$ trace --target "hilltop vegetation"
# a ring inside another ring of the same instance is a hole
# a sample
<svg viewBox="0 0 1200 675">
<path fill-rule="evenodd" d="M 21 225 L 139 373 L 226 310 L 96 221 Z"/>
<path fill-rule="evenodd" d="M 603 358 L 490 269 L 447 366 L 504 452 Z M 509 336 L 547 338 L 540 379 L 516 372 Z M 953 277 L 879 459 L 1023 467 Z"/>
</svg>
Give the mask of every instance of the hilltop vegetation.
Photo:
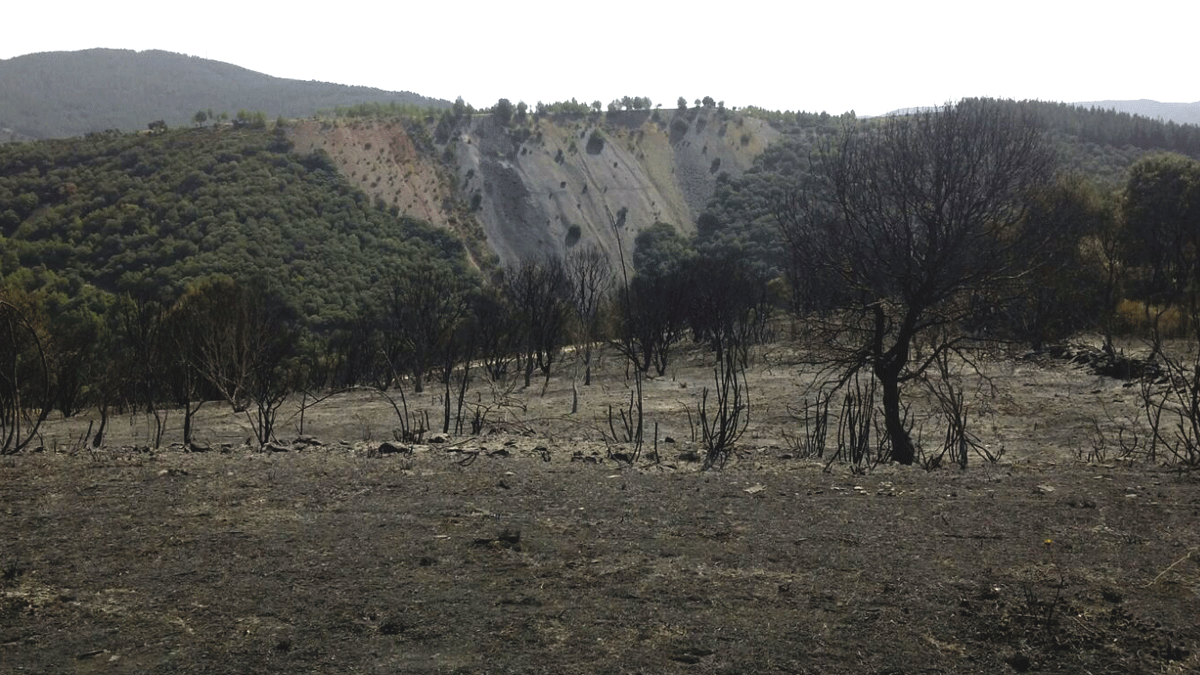
<svg viewBox="0 0 1200 675">
<path fill-rule="evenodd" d="M 217 61 L 156 50 L 137 52 L 129 50 L 95 49 L 85 51 L 40 53 L 0 61 L 0 129 L 11 129 L 19 138 L 58 138 L 108 130 L 133 131 L 145 128 L 150 121 L 163 120 L 170 126 L 190 125 L 197 110 L 233 115 L 243 109 L 291 118 L 308 117 L 322 110 L 362 103 L 391 103 L 432 108 L 449 107 L 449 102 L 408 92 L 389 92 L 376 89 L 273 77 Z"/>
</svg>

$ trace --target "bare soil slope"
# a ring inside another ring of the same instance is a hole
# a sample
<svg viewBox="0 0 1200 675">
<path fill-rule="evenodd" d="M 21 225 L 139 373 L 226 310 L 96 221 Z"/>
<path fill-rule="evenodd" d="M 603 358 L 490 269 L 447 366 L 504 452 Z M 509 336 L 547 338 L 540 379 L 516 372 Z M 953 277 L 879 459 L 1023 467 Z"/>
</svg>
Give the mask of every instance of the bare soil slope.
<svg viewBox="0 0 1200 675">
<path fill-rule="evenodd" d="M 502 125 L 489 115 L 477 115 L 447 143 L 439 145 L 429 140 L 428 129 L 421 128 L 422 140 L 413 139 L 413 128 L 397 120 L 363 119 L 295 122 L 287 131 L 299 151 L 325 150 L 345 176 L 369 194 L 404 213 L 453 230 L 469 242 L 479 241 L 475 254 L 494 254 L 502 265 L 564 251 L 591 241 L 615 258 L 618 236 L 611 224 L 617 220 L 622 244 L 629 253 L 637 233 L 657 221 L 669 222 L 685 234 L 694 231 L 696 218 L 711 198 L 719 173 L 741 174 L 778 134 L 762 121 L 722 110 L 703 109 L 681 113 L 637 111 L 590 115 L 530 116 L 525 122 Z"/>
</svg>

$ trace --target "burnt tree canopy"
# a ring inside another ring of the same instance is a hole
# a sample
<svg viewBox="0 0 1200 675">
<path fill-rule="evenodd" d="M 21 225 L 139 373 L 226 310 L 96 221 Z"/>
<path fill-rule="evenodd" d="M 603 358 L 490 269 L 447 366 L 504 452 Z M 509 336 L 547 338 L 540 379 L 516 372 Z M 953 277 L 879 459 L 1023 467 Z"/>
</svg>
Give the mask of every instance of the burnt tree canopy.
<svg viewBox="0 0 1200 675">
<path fill-rule="evenodd" d="M 798 266 L 791 278 L 805 279 L 805 287 L 793 291 L 813 296 L 800 305 L 818 310 L 830 337 L 830 360 L 846 375 L 869 368 L 882 387 L 885 419 L 893 460 L 912 464 L 916 454 L 901 413 L 901 389 L 905 383 L 920 376 L 935 356 L 953 348 L 968 336 L 960 329 L 965 321 L 991 315 L 1008 294 L 1009 283 L 1029 269 L 1043 233 L 1024 226 L 1028 204 L 1051 181 L 1056 161 L 1037 124 L 1019 110 L 970 101 L 906 116 L 853 122 L 812 158 L 812 177 L 782 202 L 777 215 L 792 266 Z M 913 345 L 919 339 L 928 347 L 921 358 L 913 358 Z"/>
</svg>

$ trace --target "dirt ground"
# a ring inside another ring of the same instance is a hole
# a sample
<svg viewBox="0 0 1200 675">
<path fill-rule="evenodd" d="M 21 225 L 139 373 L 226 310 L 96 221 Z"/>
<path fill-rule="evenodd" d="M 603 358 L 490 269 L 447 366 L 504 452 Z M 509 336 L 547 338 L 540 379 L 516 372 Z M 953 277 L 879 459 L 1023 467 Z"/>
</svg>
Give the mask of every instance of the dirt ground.
<svg viewBox="0 0 1200 675">
<path fill-rule="evenodd" d="M 1146 462 L 1118 461 L 1116 433 L 1136 411 L 1134 389 L 1061 362 L 997 357 L 985 366 L 996 392 L 971 380 L 973 430 L 999 462 L 973 455 L 969 469 L 878 466 L 863 476 L 841 463 L 803 457 L 791 443 L 810 374 L 786 348 L 776 346 L 759 357 L 751 373 L 751 428 L 724 470 L 704 472 L 691 458 L 696 403 L 711 375 L 698 352 L 681 354 L 669 375 L 646 383 L 648 447 L 636 463 L 615 461 L 610 453 L 630 450 L 605 441 L 609 408 L 629 404 L 620 362 L 610 356 L 572 414 L 569 371 L 542 388 L 497 393 L 482 385 L 470 395 L 490 418 L 480 436 L 436 436 L 380 454 L 397 420 L 388 402 L 363 390 L 336 396 L 280 423 L 280 439 L 309 438 L 278 453 L 248 448 L 249 423 L 215 402 L 202 407 L 198 433 L 213 451 L 147 450 L 148 421 L 141 415 L 115 419 L 100 450 L 79 442 L 89 419 L 52 420 L 41 441 L 44 451 L 0 459 L 0 673 L 1005 673 L 1200 673 L 1200 478 Z M 409 398 L 441 428 L 435 391 Z M 943 432 L 935 417 L 918 423 L 926 447 Z M 178 439 L 178 414 L 169 420 L 167 443 Z"/>
</svg>

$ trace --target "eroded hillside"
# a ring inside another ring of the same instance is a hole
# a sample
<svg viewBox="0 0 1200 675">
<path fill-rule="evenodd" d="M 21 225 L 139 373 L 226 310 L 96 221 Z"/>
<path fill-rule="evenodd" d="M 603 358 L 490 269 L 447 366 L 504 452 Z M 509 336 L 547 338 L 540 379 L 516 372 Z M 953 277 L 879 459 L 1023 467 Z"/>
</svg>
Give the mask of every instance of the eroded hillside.
<svg viewBox="0 0 1200 675">
<path fill-rule="evenodd" d="M 439 140 L 432 121 L 423 124 L 395 119 L 309 120 L 292 125 L 290 135 L 300 153 L 323 149 L 351 181 L 398 211 L 456 231 L 468 244 L 479 263 L 482 256 L 504 265 L 532 257 L 561 253 L 590 241 L 615 255 L 619 238 L 628 253 L 638 231 L 658 221 L 670 223 L 686 234 L 693 232 L 696 218 L 710 199 L 719 173 L 741 174 L 778 135 L 766 122 L 722 109 L 710 108 L 681 111 L 635 111 L 588 115 L 531 116 L 506 122 L 486 114 L 463 118 Z"/>
</svg>

